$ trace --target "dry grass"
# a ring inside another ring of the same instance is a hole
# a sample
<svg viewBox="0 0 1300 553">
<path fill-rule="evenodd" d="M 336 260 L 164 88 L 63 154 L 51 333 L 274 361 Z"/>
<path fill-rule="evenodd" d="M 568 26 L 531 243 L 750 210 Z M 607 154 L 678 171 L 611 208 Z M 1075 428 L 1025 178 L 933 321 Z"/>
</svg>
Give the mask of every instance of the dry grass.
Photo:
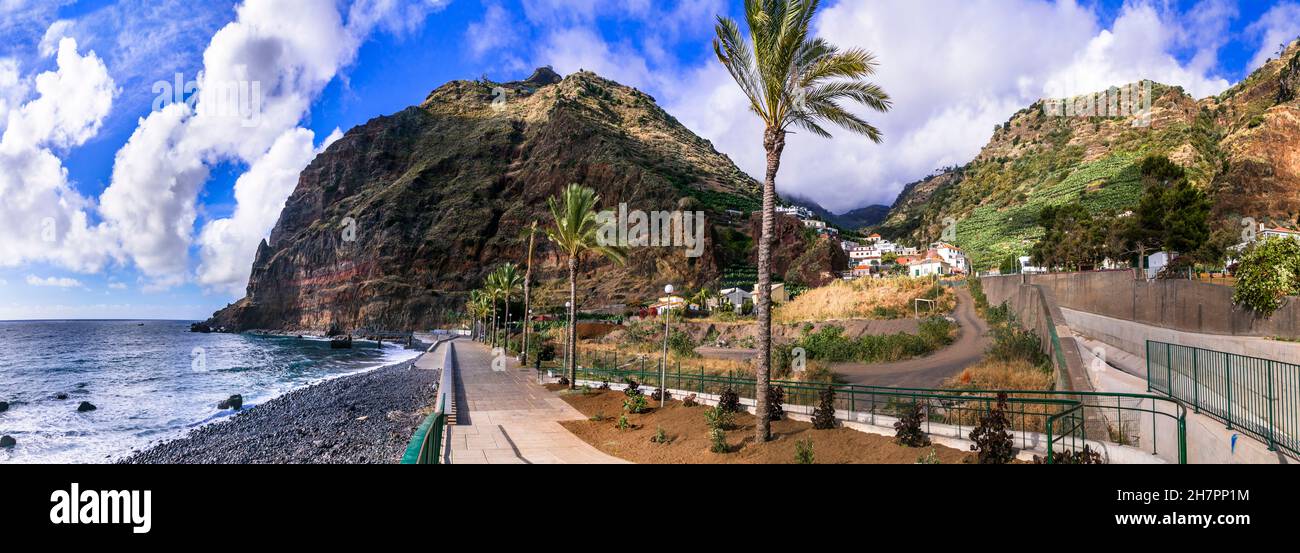
<svg viewBox="0 0 1300 553">
<path fill-rule="evenodd" d="M 1042 370 L 1027 361 L 1019 360 L 1008 362 L 989 359 L 967 368 L 948 383 L 950 387 L 1004 390 L 1050 390 L 1053 385 L 1053 375 Z"/>
<path fill-rule="evenodd" d="M 885 313 L 897 317 L 911 316 L 913 310 L 913 300 L 922 296 L 934 286 L 934 281 L 927 279 L 897 278 L 874 279 L 870 277 L 852 281 L 835 281 L 828 285 L 807 291 L 791 302 L 777 307 L 774 313 L 774 321 L 783 323 L 862 318 L 892 318 Z M 934 313 L 948 313 L 955 305 L 955 298 L 950 290 L 943 288 L 934 308 Z"/>
</svg>

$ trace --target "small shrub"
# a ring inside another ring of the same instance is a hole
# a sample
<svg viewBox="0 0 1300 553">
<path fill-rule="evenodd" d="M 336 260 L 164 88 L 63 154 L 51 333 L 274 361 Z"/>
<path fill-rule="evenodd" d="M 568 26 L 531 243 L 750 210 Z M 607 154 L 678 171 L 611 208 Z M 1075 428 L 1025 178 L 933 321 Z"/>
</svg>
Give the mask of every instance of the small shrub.
<svg viewBox="0 0 1300 553">
<path fill-rule="evenodd" d="M 605 421 L 607 417 L 602 412 L 598 412 L 589 418 L 590 421 L 595 422 L 600 422 Z"/>
<path fill-rule="evenodd" d="M 814 411 L 812 419 L 813 429 L 826 430 L 838 427 L 838 421 L 835 416 L 835 408 L 834 403 L 835 393 L 833 387 L 828 387 L 819 393 L 819 403 Z"/>
<path fill-rule="evenodd" d="M 970 448 L 978 453 L 979 464 L 1002 464 L 1009 463 L 1015 457 L 1014 444 L 1011 434 L 1007 430 L 1009 425 L 1006 413 L 1007 394 L 998 392 L 996 406 L 980 417 L 976 426 L 969 435 L 970 440 L 975 443 Z"/>
<path fill-rule="evenodd" d="M 814 447 L 811 438 L 807 438 L 796 442 L 796 451 L 795 455 L 797 464 L 809 465 L 815 463 Z"/>
<path fill-rule="evenodd" d="M 611 389 L 610 384 L 607 380 L 605 380 L 598 389 L 603 391 L 607 391 Z"/>
<path fill-rule="evenodd" d="M 734 414 L 725 410 L 720 407 L 713 407 L 705 411 L 706 424 L 711 429 L 715 429 L 730 430 L 734 425 Z"/>
<path fill-rule="evenodd" d="M 659 388 L 654 391 L 651 395 L 651 399 L 654 401 L 667 401 L 672 399 L 671 393 L 666 390 Z"/>
<path fill-rule="evenodd" d="M 918 458 L 917 463 L 918 464 L 932 465 L 941 464 L 941 461 L 938 456 L 935 448 L 931 447 L 929 453 L 926 455 Z"/>
<path fill-rule="evenodd" d="M 687 396 L 683 399 L 683 405 L 688 408 L 695 407 L 699 405 L 698 400 L 696 394 L 692 393 Z"/>
<path fill-rule="evenodd" d="M 570 382 L 568 378 L 564 376 L 562 376 L 558 379 L 557 383 L 562 386 L 567 386 L 571 383 Z"/>
<path fill-rule="evenodd" d="M 720 394 L 717 407 L 728 413 L 740 413 L 741 407 L 738 393 L 733 389 L 728 387 Z"/>
<path fill-rule="evenodd" d="M 710 451 L 714 453 L 727 453 L 729 449 L 725 439 L 725 432 L 720 428 L 714 428 L 710 430 L 710 438 L 711 444 Z"/>
<path fill-rule="evenodd" d="M 1074 451 L 1054 451 L 1051 457 L 1053 464 L 1083 464 L 1094 465 L 1107 464 L 1107 460 L 1102 456 L 1100 452 L 1093 450 L 1086 443 L 1082 449 Z M 1047 464 L 1047 457 L 1034 456 L 1034 464 Z"/>
<path fill-rule="evenodd" d="M 780 386 L 769 386 L 767 397 L 767 408 L 769 420 L 774 421 L 783 420 L 785 415 L 783 407 L 785 396 L 784 389 Z"/>
<path fill-rule="evenodd" d="M 653 443 L 661 444 L 668 444 L 668 439 L 665 430 L 661 427 L 657 427 L 655 434 L 651 437 L 650 441 Z"/>
<path fill-rule="evenodd" d="M 630 379 L 625 379 L 626 386 L 624 390 L 624 394 L 630 397 L 637 395 L 641 395 L 642 393 L 639 388 L 639 384 L 634 380 Z"/>
<path fill-rule="evenodd" d="M 644 412 L 648 406 L 648 403 L 645 395 L 641 394 L 635 394 L 627 397 L 624 402 L 623 411 L 634 414 L 640 414 Z"/>
<path fill-rule="evenodd" d="M 626 414 L 621 415 L 616 424 L 616 427 L 620 430 L 627 430 L 631 428 L 631 425 L 628 419 Z"/>
<path fill-rule="evenodd" d="M 925 418 L 924 411 L 919 402 L 912 402 L 905 412 L 894 425 L 896 431 L 895 444 L 916 448 L 930 446 L 931 440 L 923 430 L 923 425 Z"/>
</svg>

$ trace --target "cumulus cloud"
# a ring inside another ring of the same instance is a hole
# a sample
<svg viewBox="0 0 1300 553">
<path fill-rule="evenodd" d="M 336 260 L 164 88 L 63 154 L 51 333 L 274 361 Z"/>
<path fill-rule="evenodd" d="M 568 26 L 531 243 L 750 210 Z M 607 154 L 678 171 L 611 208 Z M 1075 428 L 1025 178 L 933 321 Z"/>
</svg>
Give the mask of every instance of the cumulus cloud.
<svg viewBox="0 0 1300 553">
<path fill-rule="evenodd" d="M 1264 65 L 1268 59 L 1276 56 L 1280 45 L 1289 43 L 1300 37 L 1300 3 L 1294 2 L 1283 2 L 1275 5 L 1258 20 L 1250 25 L 1247 29 L 1248 33 L 1258 38 L 1258 50 L 1250 63 L 1250 69 L 1255 69 Z"/>
<path fill-rule="evenodd" d="M 350 6 L 346 22 L 331 0 L 316 0 L 287 3 L 264 0 L 248 0 L 236 9 L 236 19 L 216 33 L 204 53 L 197 105 L 171 104 L 143 119 L 126 145 L 117 153 L 111 184 L 100 199 L 107 227 L 149 282 L 149 288 L 165 288 L 190 279 L 188 250 L 194 243 L 193 229 L 197 217 L 196 200 L 214 164 L 235 161 L 251 168 L 235 185 L 238 204 L 234 217 L 209 222 L 201 232 L 198 282 L 220 291 L 234 291 L 248 273 L 234 264 L 250 262 L 259 240 L 267 235 L 296 180 L 296 176 L 315 155 L 313 132 L 299 126 L 322 89 L 353 61 L 358 48 L 375 28 L 406 32 L 429 12 L 445 5 L 442 1 L 359 0 Z"/>
<path fill-rule="evenodd" d="M 0 231 L 6 239 L 0 241 L 0 266 L 17 266 L 32 262 L 48 262 L 79 271 L 97 271 L 109 258 L 112 248 L 103 244 L 96 230 L 91 227 L 87 213 L 93 208 L 93 203 L 76 192 L 67 179 L 67 172 L 56 153 L 81 145 L 96 134 L 112 106 L 115 88 L 102 61 L 92 52 L 80 56 L 75 39 L 65 38 L 60 41 L 56 62 L 57 69 L 39 74 L 34 79 L 35 98 L 8 110 L 5 129 L 0 141 Z"/>
<path fill-rule="evenodd" d="M 26 278 L 26 283 L 31 286 L 42 287 L 71 288 L 84 286 L 81 282 L 75 279 L 69 278 L 48 277 L 44 278 L 29 274 Z"/>
</svg>

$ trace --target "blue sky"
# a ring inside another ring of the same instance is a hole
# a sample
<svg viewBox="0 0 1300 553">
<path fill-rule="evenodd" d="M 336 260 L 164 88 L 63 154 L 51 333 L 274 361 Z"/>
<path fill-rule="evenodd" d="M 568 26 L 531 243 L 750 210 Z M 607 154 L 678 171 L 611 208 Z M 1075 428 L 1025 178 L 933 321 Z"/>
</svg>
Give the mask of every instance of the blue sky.
<svg viewBox="0 0 1300 553">
<path fill-rule="evenodd" d="M 740 1 L 663 2 L 650 0 L 350 0 L 144 1 L 0 0 L 0 66 L 0 213 L 0 230 L 12 238 L 0 248 L 0 318 L 202 318 L 240 296 L 256 241 L 267 233 L 298 171 L 338 132 L 422 101 L 431 90 L 452 79 L 521 79 L 539 65 L 552 65 L 563 74 L 584 68 L 647 91 L 672 113 L 754 175 L 762 165 L 758 129 L 711 53 L 712 15 L 738 13 Z M 880 147 L 852 137 L 793 137 L 778 186 L 784 192 L 812 198 L 837 211 L 891 201 L 902 187 L 939 167 L 967 162 L 988 138 L 994 125 L 1044 95 L 1081 93 L 1144 78 L 1183 86 L 1199 97 L 1215 94 L 1244 77 L 1284 41 L 1300 36 L 1300 7 L 1295 2 L 960 0 L 904 1 L 826 0 L 815 31 L 839 45 L 871 49 L 882 61 L 878 81 L 896 100 L 891 114 L 866 114 L 886 131 Z M 197 79 L 201 71 L 210 79 L 267 82 L 267 117 L 254 129 L 209 122 L 176 106 L 155 110 L 155 83 Z M 53 238 L 42 234 L 44 221 L 53 221 Z"/>
</svg>

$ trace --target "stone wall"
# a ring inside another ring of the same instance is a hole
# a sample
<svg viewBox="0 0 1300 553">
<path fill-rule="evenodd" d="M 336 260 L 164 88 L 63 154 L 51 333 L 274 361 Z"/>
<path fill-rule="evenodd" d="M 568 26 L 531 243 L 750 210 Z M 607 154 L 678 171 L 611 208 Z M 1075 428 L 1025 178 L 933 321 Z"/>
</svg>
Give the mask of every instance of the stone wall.
<svg viewBox="0 0 1300 553">
<path fill-rule="evenodd" d="M 1124 320 L 1189 332 L 1230 335 L 1300 338 L 1300 302 L 1295 297 L 1269 319 L 1259 319 L 1249 310 L 1237 309 L 1232 302 L 1233 287 L 1200 282 L 1172 280 L 1136 281 L 1131 271 L 1108 271 L 1035 275 L 1024 275 L 1024 281 L 1050 289 L 1062 307 Z M 1021 282 L 1021 275 L 982 278 L 987 288 L 1003 281 L 1008 284 Z"/>
</svg>

